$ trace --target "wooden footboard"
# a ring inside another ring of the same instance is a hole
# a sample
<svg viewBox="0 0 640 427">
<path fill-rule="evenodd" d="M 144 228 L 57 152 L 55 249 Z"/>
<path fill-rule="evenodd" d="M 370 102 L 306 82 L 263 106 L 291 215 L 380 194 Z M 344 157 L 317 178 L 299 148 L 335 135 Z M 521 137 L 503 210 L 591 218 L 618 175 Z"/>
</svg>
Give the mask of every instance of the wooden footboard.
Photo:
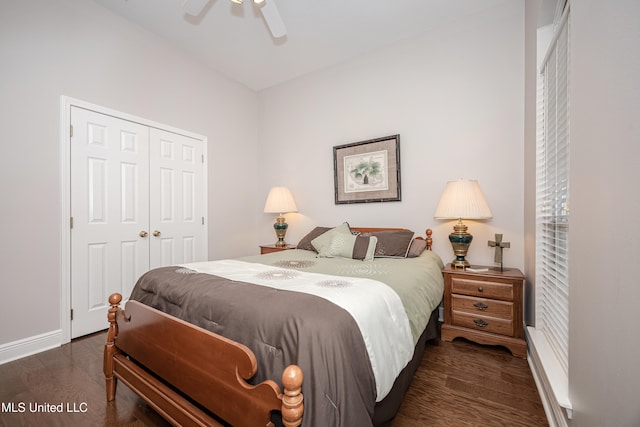
<svg viewBox="0 0 640 427">
<path fill-rule="evenodd" d="M 301 424 L 303 412 L 303 396 L 301 392 L 303 374 L 299 366 L 291 365 L 284 370 L 282 378 L 285 393 L 281 393 L 277 383 L 269 380 L 254 386 L 245 382 L 257 372 L 256 356 L 245 346 L 161 312 L 136 301 L 127 302 L 126 311 L 119 307 L 123 297 L 117 293 L 110 296 L 109 301 L 111 307 L 108 314 L 109 330 L 104 352 L 104 372 L 106 380 L 107 401 L 115 400 L 117 380 L 122 381 L 172 424 L 183 426 L 211 426 L 222 425 L 210 413 L 234 426 L 272 426 L 271 411 L 280 411 L 285 427 L 295 427 Z"/>
</svg>

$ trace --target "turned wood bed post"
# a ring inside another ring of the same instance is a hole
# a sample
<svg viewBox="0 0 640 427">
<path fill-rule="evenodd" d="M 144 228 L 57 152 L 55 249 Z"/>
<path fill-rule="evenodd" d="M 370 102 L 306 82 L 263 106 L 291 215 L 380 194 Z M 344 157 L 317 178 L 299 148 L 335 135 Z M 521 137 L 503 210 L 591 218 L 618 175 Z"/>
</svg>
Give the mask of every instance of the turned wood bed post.
<svg viewBox="0 0 640 427">
<path fill-rule="evenodd" d="M 303 373 L 300 367 L 296 365 L 291 365 L 285 368 L 282 377 L 284 392 L 282 396 L 282 403 L 281 410 L 283 425 L 286 427 L 297 427 L 301 425 L 304 407 L 303 400 L 303 396 L 301 392 L 301 388 L 303 380 Z"/>
<path fill-rule="evenodd" d="M 432 238 L 432 233 L 433 233 L 432 229 L 426 229 L 426 242 L 427 250 L 432 250 L 433 239 Z"/>
<path fill-rule="evenodd" d="M 109 326 L 107 338 L 107 342 L 104 349 L 104 359 L 103 370 L 106 382 L 106 387 L 107 401 L 111 401 L 115 399 L 117 380 L 113 374 L 113 357 L 117 350 L 115 346 L 115 339 L 118 334 L 118 326 L 116 317 L 119 309 L 119 305 L 122 300 L 122 294 L 116 293 L 109 296 L 109 302 L 111 306 L 108 311 L 108 316 Z"/>
</svg>

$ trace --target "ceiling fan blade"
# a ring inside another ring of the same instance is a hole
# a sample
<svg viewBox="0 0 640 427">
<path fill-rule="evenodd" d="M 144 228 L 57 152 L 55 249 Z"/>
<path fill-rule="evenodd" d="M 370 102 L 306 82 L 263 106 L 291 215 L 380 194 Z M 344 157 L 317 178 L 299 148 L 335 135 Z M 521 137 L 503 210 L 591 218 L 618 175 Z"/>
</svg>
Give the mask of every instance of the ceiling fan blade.
<svg viewBox="0 0 640 427">
<path fill-rule="evenodd" d="M 209 1 L 210 0 L 184 0 L 183 5 L 183 10 L 186 14 L 194 16 L 198 16 L 202 11 Z"/>
<path fill-rule="evenodd" d="M 274 38 L 279 38 L 285 36 L 287 31 L 283 21 L 277 8 L 274 0 L 265 0 L 260 9 L 269 29 L 271 33 Z"/>
</svg>

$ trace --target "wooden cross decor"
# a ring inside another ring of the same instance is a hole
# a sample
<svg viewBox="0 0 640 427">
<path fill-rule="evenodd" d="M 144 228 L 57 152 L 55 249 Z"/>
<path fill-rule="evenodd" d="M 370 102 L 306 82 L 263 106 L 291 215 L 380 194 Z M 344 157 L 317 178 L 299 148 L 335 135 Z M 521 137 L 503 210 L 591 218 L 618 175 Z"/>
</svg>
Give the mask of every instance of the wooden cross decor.
<svg viewBox="0 0 640 427">
<path fill-rule="evenodd" d="M 503 234 L 495 234 L 495 241 L 488 241 L 488 247 L 495 247 L 494 263 L 500 263 L 500 271 L 503 271 L 503 248 L 510 248 L 510 242 L 502 242 Z"/>
</svg>

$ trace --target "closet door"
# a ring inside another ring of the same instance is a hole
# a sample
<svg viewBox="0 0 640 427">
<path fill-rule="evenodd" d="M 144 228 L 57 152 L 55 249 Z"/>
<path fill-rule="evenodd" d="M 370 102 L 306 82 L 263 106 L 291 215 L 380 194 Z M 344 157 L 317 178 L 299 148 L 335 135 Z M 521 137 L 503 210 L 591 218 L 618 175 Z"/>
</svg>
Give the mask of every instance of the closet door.
<svg viewBox="0 0 640 427">
<path fill-rule="evenodd" d="M 206 196 L 204 192 L 204 141 L 154 128 L 150 129 L 150 264 L 151 268 L 206 260 L 205 211 Z"/>
<path fill-rule="evenodd" d="M 127 298 L 138 278 L 149 269 L 149 128 L 136 123 L 72 106 L 70 115 L 73 132 L 71 139 L 71 183 L 70 200 L 72 221 L 71 236 L 71 305 L 73 312 L 71 334 L 73 338 L 107 328 L 108 296 L 117 291 Z"/>
</svg>

